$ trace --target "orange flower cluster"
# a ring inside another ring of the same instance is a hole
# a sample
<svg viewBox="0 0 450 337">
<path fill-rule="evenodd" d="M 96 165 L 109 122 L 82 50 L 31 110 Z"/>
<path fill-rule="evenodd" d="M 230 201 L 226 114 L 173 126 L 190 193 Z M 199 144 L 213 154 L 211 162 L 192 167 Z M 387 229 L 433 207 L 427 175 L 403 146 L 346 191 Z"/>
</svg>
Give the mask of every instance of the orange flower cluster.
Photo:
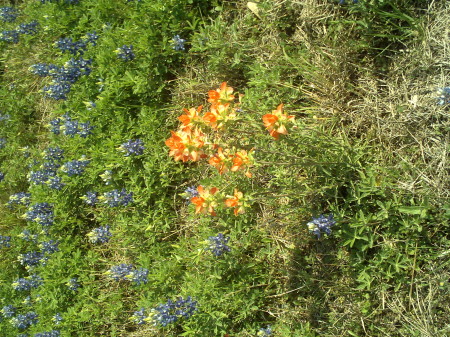
<svg viewBox="0 0 450 337">
<path fill-rule="evenodd" d="M 284 104 L 280 104 L 275 111 L 274 109 L 271 114 L 267 114 L 263 116 L 263 121 L 264 125 L 267 129 L 272 137 L 278 139 L 280 134 L 286 135 L 288 133 L 287 126 L 295 121 L 295 116 L 291 115 L 287 115 L 286 113 L 282 113 L 283 105 Z"/>
<path fill-rule="evenodd" d="M 228 172 L 244 171 L 247 177 L 252 177 L 249 168 L 253 163 L 252 151 L 241 150 L 233 151 L 226 149 L 214 143 L 215 137 L 209 133 L 211 142 L 206 142 L 207 134 L 204 130 L 208 128 L 214 132 L 223 131 L 233 121 L 237 119 L 237 108 L 240 103 L 234 103 L 235 97 L 233 87 L 228 87 L 226 82 L 223 82 L 219 89 L 208 91 L 208 102 L 211 103 L 210 109 L 201 116 L 201 112 L 204 106 L 199 106 L 198 108 L 184 109 L 184 114 L 177 118 L 182 123 L 176 132 L 172 132 L 172 136 L 164 143 L 170 148 L 169 155 L 174 157 L 175 160 L 190 161 L 197 161 L 203 158 L 209 157 L 209 164 L 217 168 L 220 174 Z"/>
<path fill-rule="evenodd" d="M 195 205 L 195 214 L 206 214 L 208 213 L 214 216 L 216 215 L 216 208 L 220 207 L 220 205 L 227 207 L 234 208 L 234 213 L 236 216 L 245 212 L 245 207 L 249 206 L 246 204 L 247 198 L 244 198 L 244 194 L 236 189 L 235 188 L 233 196 L 228 196 L 224 197 L 220 194 L 218 189 L 215 187 L 208 189 L 206 189 L 201 185 L 197 187 L 198 195 L 191 198 L 191 203 Z"/>
</svg>

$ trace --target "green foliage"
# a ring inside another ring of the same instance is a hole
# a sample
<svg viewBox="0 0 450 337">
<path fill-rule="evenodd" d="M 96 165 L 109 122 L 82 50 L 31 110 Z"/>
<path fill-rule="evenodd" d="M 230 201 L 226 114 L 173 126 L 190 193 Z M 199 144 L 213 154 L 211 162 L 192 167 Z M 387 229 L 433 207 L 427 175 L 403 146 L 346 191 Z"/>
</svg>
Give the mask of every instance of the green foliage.
<svg viewBox="0 0 450 337">
<path fill-rule="evenodd" d="M 59 330 L 62 336 L 260 336 L 262 328 L 272 327 L 272 336 L 353 336 L 372 335 L 409 336 L 445 335 L 448 331 L 449 274 L 448 254 L 450 245 L 448 238 L 450 206 L 442 190 L 416 189 L 414 183 L 424 177 L 434 186 L 445 180 L 444 167 L 434 181 L 424 168 L 447 156 L 445 152 L 431 156 L 426 150 L 427 130 L 434 129 L 431 139 L 446 148 L 447 106 L 429 107 L 436 102 L 410 91 L 416 72 L 399 72 L 398 67 L 409 60 L 399 48 L 416 51 L 432 40 L 434 25 L 449 26 L 442 21 L 447 7 L 435 8 L 424 1 L 387 0 L 348 2 L 311 0 L 235 2 L 196 0 L 136 0 L 132 1 L 82 0 L 78 3 L 29 1 L 0 1 L 1 6 L 15 6 L 20 14 L 16 22 L 2 22 L 2 30 L 11 30 L 37 19 L 39 26 L 37 34 L 21 34 L 18 43 L 0 41 L 0 138 L 7 140 L 0 150 L 0 214 L 0 330 L 4 336 Z M 192 122 L 204 133 L 204 145 L 191 147 L 185 161 L 175 159 L 169 136 L 185 132 L 178 117 L 193 107 L 200 117 L 224 106 L 212 102 L 212 94 L 223 82 L 229 105 L 224 110 L 231 115 L 222 128 L 204 120 Z M 81 57 L 57 48 L 56 42 L 64 38 L 86 42 L 86 34 L 95 32 L 99 39 L 82 47 L 84 60 L 91 59 L 90 73 L 73 81 L 65 99 L 55 100 L 45 96 L 41 89 L 55 83 L 58 66 L 68 70 L 68 60 Z M 143 307 L 148 315 L 161 304 L 190 296 L 196 303 L 196 312 L 169 324 L 137 324 L 132 315 Z M 386 120 L 393 118 L 418 118 L 410 106 L 413 100 L 423 115 L 430 114 L 428 125 L 416 120 L 396 130 Z M 128 265 L 148 271 L 145 282 L 134 282 L 132 274 L 114 279 L 114 268 Z M 11 318 L 34 311 L 40 322 L 22 331 L 13 325 Z M 30 217 L 34 206 L 47 202 L 55 217 L 51 226 L 42 226 L 43 215 Z M 311 232 L 320 215 L 335 215 L 330 234 Z M 13 282 L 38 274 L 43 285 L 27 290 L 14 289 Z M 229 250 L 216 255 L 210 245 L 220 232 L 226 237 Z M 65 158 L 53 161 L 53 171 L 44 173 L 49 164 L 44 151 L 59 147 Z M 81 175 L 68 173 L 67 163 L 84 158 L 89 161 Z M 41 77 L 31 71 L 38 63 L 55 64 L 52 75 Z M 18 192 L 32 193 L 30 204 L 12 204 L 9 197 Z M 141 140 L 145 150 L 126 155 L 126 142 Z M 104 242 L 91 239 L 96 230 L 108 226 L 111 234 Z M 212 193 L 203 204 L 193 197 L 199 186 Z M 128 60 L 118 57 L 117 49 L 130 45 L 134 56 Z M 422 71 L 437 84 L 439 74 L 435 68 L 422 66 Z M 55 252 L 45 252 L 42 244 L 51 240 L 59 244 Z M 42 254 L 40 263 L 26 262 L 28 254 Z M 17 310 L 10 318 L 1 309 L 12 304 Z M 56 175 L 63 185 L 57 190 L 48 185 Z M 406 92 L 396 88 L 402 75 L 408 83 Z M 286 131 L 267 122 L 275 114 Z M 90 192 L 97 192 L 98 202 L 86 203 Z M 415 179 L 410 188 L 405 188 L 405 174 Z M 214 158 L 226 161 L 226 169 L 213 162 Z M 63 318 L 59 325 L 53 318 L 58 312 Z M 411 137 L 419 142 L 409 149 Z M 234 162 L 240 152 L 244 163 Z M 195 159 L 192 150 L 205 155 Z M 11 237 L 9 244 L 2 243 L 3 237 Z M 39 181 L 37 171 L 47 175 Z M 186 41 L 178 46 L 175 37 Z"/>
</svg>

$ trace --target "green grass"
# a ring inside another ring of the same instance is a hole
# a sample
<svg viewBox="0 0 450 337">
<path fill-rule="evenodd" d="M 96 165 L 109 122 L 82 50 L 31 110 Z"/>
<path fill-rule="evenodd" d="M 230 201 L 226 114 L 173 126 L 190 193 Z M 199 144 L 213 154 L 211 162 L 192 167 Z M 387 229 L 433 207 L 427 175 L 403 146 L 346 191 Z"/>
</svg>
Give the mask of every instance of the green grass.
<svg viewBox="0 0 450 337">
<path fill-rule="evenodd" d="M 449 105 L 438 105 L 436 89 L 448 87 L 448 46 L 449 6 L 442 2 L 403 0 L 360 0 L 358 4 L 321 0 L 255 1 L 253 5 L 238 1 L 171 0 L 113 1 L 80 0 L 79 4 L 0 0 L 0 6 L 16 6 L 20 14 L 15 22 L 2 22 L 0 31 L 16 29 L 19 24 L 38 20 L 39 29 L 36 35 L 20 35 L 18 44 L 0 41 L 0 116 L 9 115 L 8 120 L 0 121 L 0 137 L 7 140 L 0 152 L 0 172 L 5 173 L 0 185 L 0 235 L 11 237 L 10 246 L 0 244 L 0 330 L 6 337 L 60 330 L 60 336 L 262 336 L 260 329 L 270 325 L 274 336 L 446 336 L 449 332 L 449 224 L 450 207 L 448 196 Z M 237 118 L 218 131 L 201 124 L 207 140 L 203 149 L 208 157 L 197 161 L 174 161 L 165 142 L 178 127 L 183 110 L 203 106 L 201 114 L 212 110 L 207 91 L 218 89 L 223 81 L 234 89 Z M 95 46 L 90 45 L 81 57 L 92 60 L 91 73 L 76 80 L 64 101 L 44 97 L 42 87 L 51 84 L 51 78 L 31 74 L 30 67 L 41 62 L 62 66 L 74 56 L 56 49 L 55 41 L 69 37 L 78 42 L 94 30 L 99 36 Z M 60 191 L 30 182 L 30 172 L 42 170 L 45 148 L 58 147 L 64 151 L 63 163 L 85 157 L 90 160 L 83 174 L 71 176 L 57 169 L 64 185 Z M 167 325 L 137 324 L 131 316 L 143 307 L 147 313 L 167 300 L 191 296 L 199 305 L 193 316 Z M 251 179 L 244 175 L 247 169 L 220 174 L 208 161 L 220 147 L 232 154 L 241 149 L 252 153 Z M 31 205 L 46 202 L 53 206 L 55 222 L 48 228 L 23 217 L 30 205 L 7 206 L 11 195 L 20 192 L 31 193 Z M 216 216 L 195 213 L 195 205 L 185 200 L 187 187 L 218 188 Z M 101 195 L 116 189 L 132 192 L 134 201 L 126 206 L 88 205 L 80 198 L 91 190 Z M 275 140 L 263 126 L 263 116 L 271 113 L 283 102 L 286 114 L 295 116 L 295 122 L 287 124 L 288 133 Z M 95 126 L 86 138 L 50 132 L 49 123 L 67 113 L 74 120 Z M 106 272 L 121 263 L 149 270 L 147 284 L 112 280 Z M 17 260 L 20 254 L 41 250 L 39 244 L 52 239 L 59 242 L 59 250 L 37 265 L 28 269 Z M 314 236 L 306 224 L 321 214 L 333 214 L 336 222 L 330 235 Z M 220 233 L 229 238 L 230 251 L 219 257 L 208 250 L 208 238 Z M 35 273 L 44 279 L 42 286 L 28 291 L 13 290 L 12 282 Z M 146 147 L 142 155 L 125 157 L 118 147 L 131 139 L 141 139 Z M 110 225 L 112 236 L 106 244 L 92 244 L 86 235 L 97 227 Z M 236 215 L 223 201 L 232 198 L 236 188 L 247 198 L 241 214 Z M 17 329 L 13 319 L 34 311 L 40 321 L 26 329 Z M 132 44 L 135 58 L 129 62 L 119 59 L 115 50 Z M 186 40 L 185 50 L 174 50 L 172 38 L 177 35 Z M 19 236 L 25 229 L 37 235 L 36 243 Z M 74 277 L 81 285 L 75 292 L 66 285 Z M 10 304 L 17 309 L 11 317 L 1 309 Z M 108 185 L 101 176 L 107 169 L 112 172 Z M 58 325 L 51 318 L 58 312 L 64 320 Z"/>
</svg>

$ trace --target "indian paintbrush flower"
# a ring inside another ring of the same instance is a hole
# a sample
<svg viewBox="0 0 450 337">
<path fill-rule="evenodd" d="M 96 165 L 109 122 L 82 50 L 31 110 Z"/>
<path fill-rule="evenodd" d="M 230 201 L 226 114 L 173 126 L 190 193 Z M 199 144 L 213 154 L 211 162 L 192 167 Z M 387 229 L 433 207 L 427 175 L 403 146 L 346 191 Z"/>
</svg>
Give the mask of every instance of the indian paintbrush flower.
<svg viewBox="0 0 450 337">
<path fill-rule="evenodd" d="M 287 135 L 288 131 L 287 127 L 294 122 L 296 116 L 290 115 L 286 115 L 288 114 L 282 112 L 283 108 L 283 104 L 280 104 L 275 111 L 274 109 L 271 114 L 267 114 L 263 116 L 263 121 L 264 125 L 267 129 L 272 137 L 278 139 L 280 134 Z"/>
</svg>

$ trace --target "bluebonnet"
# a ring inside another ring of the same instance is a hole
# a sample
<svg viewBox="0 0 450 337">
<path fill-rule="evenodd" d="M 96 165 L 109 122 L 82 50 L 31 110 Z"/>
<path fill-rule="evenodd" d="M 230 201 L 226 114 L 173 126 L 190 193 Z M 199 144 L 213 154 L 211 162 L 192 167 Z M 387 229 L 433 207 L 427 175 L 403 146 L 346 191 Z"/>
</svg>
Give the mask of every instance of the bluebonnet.
<svg viewBox="0 0 450 337">
<path fill-rule="evenodd" d="M 14 316 L 16 312 L 16 308 L 12 305 L 5 305 L 0 312 L 2 313 L 5 318 L 10 318 Z"/>
<path fill-rule="evenodd" d="M 312 221 L 307 224 L 309 231 L 316 235 L 319 239 L 321 236 L 322 232 L 324 232 L 328 235 L 332 234 L 331 233 L 331 228 L 336 222 L 334 219 L 332 214 L 325 216 L 323 214 L 316 218 L 313 218 Z"/>
<path fill-rule="evenodd" d="M 36 274 L 33 274 L 29 276 L 24 278 L 20 278 L 14 282 L 13 281 L 12 285 L 15 290 L 22 291 L 26 291 L 31 289 L 36 288 L 43 284 L 43 281 L 41 277 Z"/>
<path fill-rule="evenodd" d="M 54 217 L 53 206 L 45 202 L 43 203 L 38 203 L 30 207 L 24 216 L 27 220 L 35 222 L 45 227 L 53 225 Z"/>
<path fill-rule="evenodd" d="M 77 277 L 73 277 L 75 278 L 71 278 L 66 284 L 70 290 L 75 291 L 77 291 L 80 286 L 80 284 Z"/>
<path fill-rule="evenodd" d="M 28 267 L 33 267 L 39 264 L 43 258 L 43 253 L 35 251 L 32 251 L 19 255 L 18 259 L 21 264 Z"/>
<path fill-rule="evenodd" d="M 220 256 L 227 252 L 230 252 L 230 248 L 227 244 L 230 238 L 228 237 L 224 237 L 223 233 L 220 233 L 216 236 L 210 236 L 208 239 L 209 246 L 205 249 L 210 250 L 214 255 L 219 256 Z"/>
<path fill-rule="evenodd" d="M 10 196 L 7 204 L 10 208 L 14 205 L 23 205 L 27 206 L 30 204 L 31 200 L 31 193 L 19 192 Z"/>
<path fill-rule="evenodd" d="M 63 52 L 67 51 L 71 54 L 75 56 L 76 56 L 78 53 L 81 57 L 87 49 L 87 45 L 88 41 L 82 41 L 84 40 L 74 42 L 71 38 L 62 38 L 56 42 L 55 46 Z"/>
<path fill-rule="evenodd" d="M 42 91 L 45 95 L 45 97 L 54 99 L 55 100 L 63 100 L 67 99 L 67 95 L 70 91 L 72 86 L 68 83 L 56 83 L 54 84 L 48 85 L 43 87 Z"/>
<path fill-rule="evenodd" d="M 11 7 L 1 7 L 0 10 L 0 19 L 4 22 L 14 22 L 18 16 L 19 14 L 17 10 L 15 8 Z"/>
<path fill-rule="evenodd" d="M 184 199 L 188 200 L 188 203 L 194 197 L 198 197 L 199 195 L 199 193 L 196 187 L 192 186 L 187 188 L 186 189 L 183 194 L 181 194 L 184 198 Z"/>
<path fill-rule="evenodd" d="M 86 38 L 87 42 L 92 44 L 92 46 L 96 46 L 97 42 L 96 41 L 98 40 L 99 36 L 96 31 L 91 32 L 93 33 L 88 33 L 86 34 Z"/>
<path fill-rule="evenodd" d="M 10 242 L 11 238 L 10 236 L 6 236 L 0 235 L 0 248 L 9 247 L 10 247 Z"/>
<path fill-rule="evenodd" d="M 84 123 L 79 123 L 79 128 L 78 135 L 83 138 L 87 138 L 87 136 L 91 135 L 94 128 L 94 126 L 91 126 L 89 121 L 88 121 Z"/>
<path fill-rule="evenodd" d="M 0 41 L 2 41 L 14 43 L 18 43 L 19 41 L 19 32 L 16 30 L 3 30 L 0 34 Z"/>
<path fill-rule="evenodd" d="M 49 187 L 56 190 L 61 190 L 65 185 L 66 184 L 62 183 L 62 178 L 58 176 L 49 176 L 45 184 Z"/>
<path fill-rule="evenodd" d="M 104 173 L 99 175 L 105 183 L 106 185 L 110 185 L 111 183 L 112 175 L 112 171 L 110 170 L 105 170 Z"/>
<path fill-rule="evenodd" d="M 6 114 L 0 114 L 0 122 L 5 121 L 9 121 L 10 117 L 10 115 Z"/>
<path fill-rule="evenodd" d="M 111 207 L 126 206 L 131 203 L 133 202 L 133 192 L 127 193 L 125 189 L 123 189 L 120 191 L 116 189 L 113 190 L 105 193 L 101 197 L 100 195 L 99 200 Z"/>
<path fill-rule="evenodd" d="M 141 308 L 140 310 L 134 312 L 133 317 L 132 315 L 132 320 L 139 325 L 145 324 L 148 317 L 148 316 L 146 313 L 145 308 Z"/>
<path fill-rule="evenodd" d="M 31 296 L 27 296 L 22 302 L 22 304 L 29 306 L 32 305 L 32 301 Z"/>
<path fill-rule="evenodd" d="M 24 315 L 20 314 L 15 317 L 11 319 L 11 323 L 16 327 L 19 329 L 23 330 L 28 328 L 32 325 L 34 325 L 38 323 L 38 315 L 34 312 L 29 312 Z"/>
<path fill-rule="evenodd" d="M 131 281 L 135 284 L 137 285 L 141 285 L 141 283 L 146 284 L 147 284 L 148 280 L 148 276 L 149 270 L 144 268 L 134 269 L 130 274 L 129 273 L 126 277 L 127 279 Z"/>
<path fill-rule="evenodd" d="M 66 119 L 64 125 L 62 126 L 62 130 L 63 130 L 65 135 L 72 137 L 74 137 L 79 131 L 78 125 L 79 125 L 78 121 L 76 120 Z"/>
<path fill-rule="evenodd" d="M 59 242 L 52 240 L 48 240 L 50 241 L 45 241 L 40 244 L 39 247 L 40 248 L 42 253 L 49 254 L 55 253 L 55 252 L 59 251 L 58 244 L 59 246 Z"/>
<path fill-rule="evenodd" d="M 46 183 L 49 178 L 49 176 L 55 176 L 56 172 L 52 169 L 46 169 L 42 170 L 32 171 L 28 174 L 28 180 L 31 182 L 36 185 L 41 185 L 46 184 Z"/>
<path fill-rule="evenodd" d="M 33 65 L 29 67 L 29 71 L 32 73 L 41 77 L 45 77 L 49 76 L 54 73 L 59 71 L 60 67 L 57 66 L 53 64 L 42 63 L 38 63 Z"/>
<path fill-rule="evenodd" d="M 111 278 L 117 281 L 123 280 L 130 281 L 137 285 L 139 285 L 142 283 L 146 284 L 148 281 L 148 275 L 149 271 L 144 268 L 134 269 L 133 265 L 129 264 L 121 264 L 116 266 L 111 267 L 109 271 L 105 273 Z"/>
<path fill-rule="evenodd" d="M 128 279 L 126 278 L 133 270 L 133 265 L 129 264 L 122 264 L 115 266 L 111 267 L 109 271 L 106 274 L 113 279 L 117 281 L 124 280 Z"/>
<path fill-rule="evenodd" d="M 81 175 L 84 171 L 85 167 L 90 163 L 90 160 L 87 160 L 83 155 L 81 159 L 80 157 L 80 160 L 76 160 L 70 161 L 64 164 L 61 168 L 62 171 L 68 174 L 68 176 Z"/>
<path fill-rule="evenodd" d="M 188 319 L 190 317 L 197 311 L 197 301 L 193 301 L 189 295 L 186 299 L 179 297 L 176 301 L 168 300 L 165 304 L 160 304 L 156 307 L 152 309 L 149 315 L 154 325 L 166 326 L 177 321 L 182 318 Z"/>
<path fill-rule="evenodd" d="M 17 27 L 17 32 L 20 34 L 33 35 L 37 33 L 39 24 L 37 21 L 33 21 L 27 24 L 24 23 L 19 25 L 18 29 Z"/>
<path fill-rule="evenodd" d="M 55 147 L 51 147 L 47 148 L 44 152 L 44 159 L 47 160 L 61 161 L 64 157 L 64 150 L 57 146 Z"/>
<path fill-rule="evenodd" d="M 179 35 L 175 35 L 172 40 L 173 42 L 173 49 L 179 51 L 183 50 L 184 52 L 185 48 L 184 44 L 186 41 L 187 40 L 180 38 L 180 36 Z"/>
<path fill-rule="evenodd" d="M 117 57 L 125 61 L 130 61 L 134 59 L 135 58 L 135 54 L 133 52 L 133 47 L 132 45 L 126 46 L 128 45 L 123 45 L 123 46 L 115 50 L 115 53 L 117 53 Z"/>
<path fill-rule="evenodd" d="M 88 102 L 84 102 L 86 106 L 87 110 L 91 110 L 95 108 L 97 107 L 95 106 L 97 106 L 95 102 L 90 101 Z"/>
<path fill-rule="evenodd" d="M 63 318 L 61 314 L 59 313 L 57 313 L 53 316 L 52 321 L 57 325 L 59 325 L 63 320 Z"/>
<path fill-rule="evenodd" d="M 35 337 L 60 337 L 60 331 L 58 330 L 52 330 L 47 332 L 37 333 L 33 336 Z"/>
<path fill-rule="evenodd" d="M 0 181 L 1 183 L 4 179 L 4 175 L 5 176 L 3 172 L 0 171 Z"/>
<path fill-rule="evenodd" d="M 346 3 L 346 0 L 339 0 L 339 4 L 341 5 Z M 359 3 L 358 2 L 358 0 L 353 0 L 353 4 Z"/>
<path fill-rule="evenodd" d="M 4 148 L 7 142 L 8 141 L 4 138 L 0 138 L 0 149 Z"/>
<path fill-rule="evenodd" d="M 440 88 L 437 90 L 437 94 L 439 95 L 437 98 L 437 104 L 439 105 L 443 105 L 450 104 L 450 87 L 443 87 L 445 88 Z"/>
<path fill-rule="evenodd" d="M 87 235 L 89 239 L 90 242 L 94 244 L 101 243 L 105 243 L 109 241 L 110 237 L 112 237 L 112 233 L 110 231 L 110 226 L 106 225 L 107 226 L 102 226 L 94 229 L 90 232 Z"/>
<path fill-rule="evenodd" d="M 88 191 L 81 199 L 85 201 L 85 203 L 92 206 L 96 204 L 98 201 L 97 193 L 96 192 Z"/>
<path fill-rule="evenodd" d="M 119 148 L 122 152 L 125 152 L 125 156 L 136 155 L 142 155 L 145 149 L 143 141 L 141 139 L 138 139 L 134 140 L 129 140 L 121 145 Z"/>
<path fill-rule="evenodd" d="M 31 233 L 28 229 L 24 229 L 21 234 L 18 235 L 18 237 L 24 240 L 29 242 L 33 242 L 36 243 L 39 235 Z"/>
<path fill-rule="evenodd" d="M 272 336 L 273 331 L 272 330 L 270 326 L 271 325 L 267 326 L 267 328 L 261 328 L 258 332 L 257 336 L 260 337 L 267 337 Z"/>
</svg>

